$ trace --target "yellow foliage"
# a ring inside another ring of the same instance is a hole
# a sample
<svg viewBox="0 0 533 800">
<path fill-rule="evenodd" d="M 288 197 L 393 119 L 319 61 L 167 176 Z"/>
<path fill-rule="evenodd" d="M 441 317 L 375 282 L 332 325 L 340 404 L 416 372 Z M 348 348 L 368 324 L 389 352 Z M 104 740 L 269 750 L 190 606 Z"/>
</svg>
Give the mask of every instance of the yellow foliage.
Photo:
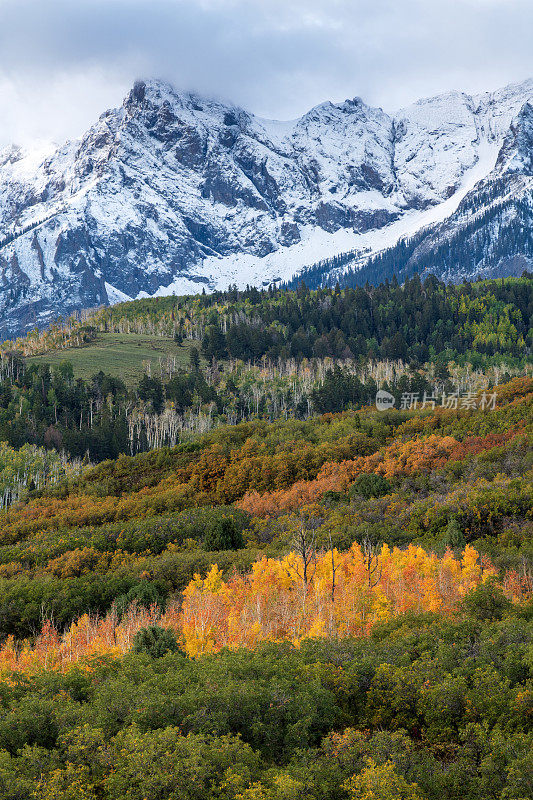
<svg viewBox="0 0 533 800">
<path fill-rule="evenodd" d="M 261 640 L 277 641 L 287 639 L 296 644 L 308 637 L 365 635 L 376 622 L 385 621 L 399 613 L 432 611 L 447 614 L 452 612 L 466 592 L 495 572 L 489 564 L 482 567 L 477 552 L 468 545 L 460 559 L 448 551 L 441 559 L 414 544 L 403 550 L 383 546 L 370 562 L 356 542 L 347 552 L 330 551 L 319 553 L 308 571 L 307 585 L 302 579 L 303 563 L 300 554 L 290 553 L 283 559 L 262 559 L 255 563 L 248 577 L 237 576 L 224 583 L 218 568 L 213 567 L 205 578 L 196 575 L 185 591 L 182 612 L 182 630 L 186 651 L 192 656 L 226 647 L 253 646 Z"/>
<path fill-rule="evenodd" d="M 224 647 L 255 647 L 259 642 L 288 640 L 298 645 L 304 638 L 357 636 L 366 635 L 376 623 L 387 620 L 400 613 L 432 611 L 450 615 L 468 591 L 497 573 L 488 562 L 483 562 L 473 547 L 467 546 L 459 558 L 449 550 L 440 558 L 413 544 L 404 550 L 385 546 L 369 555 L 355 542 L 347 552 L 331 551 L 317 553 L 308 566 L 307 580 L 303 580 L 302 556 L 294 552 L 281 559 L 262 558 L 256 562 L 247 576 L 236 575 L 225 581 L 219 566 L 213 564 L 203 579 L 198 573 L 185 589 L 182 606 L 176 601 L 168 604 L 163 615 L 156 605 L 149 609 L 133 604 L 120 619 L 113 608 L 104 618 L 83 615 L 62 635 L 47 621 L 32 647 L 27 642 L 17 648 L 12 638 L 7 639 L 0 650 L 0 676 L 15 671 L 35 672 L 43 668 L 65 670 L 80 661 L 90 669 L 91 660 L 125 653 L 131 646 L 137 631 L 156 622 L 177 632 L 191 658 L 218 651 Z M 510 585 L 509 593 L 517 592 L 515 579 Z"/>
<path fill-rule="evenodd" d="M 409 783 L 395 771 L 394 765 L 389 761 L 379 766 L 373 759 L 366 759 L 366 766 L 359 775 L 354 776 L 345 782 L 343 786 L 353 800 L 423 800 L 416 783 Z"/>
</svg>

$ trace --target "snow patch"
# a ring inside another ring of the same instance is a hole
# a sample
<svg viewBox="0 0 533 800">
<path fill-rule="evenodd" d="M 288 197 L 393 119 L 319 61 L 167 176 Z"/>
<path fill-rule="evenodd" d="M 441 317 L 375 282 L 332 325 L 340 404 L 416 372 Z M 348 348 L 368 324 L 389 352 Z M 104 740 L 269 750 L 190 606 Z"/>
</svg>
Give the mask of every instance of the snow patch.
<svg viewBox="0 0 533 800">
<path fill-rule="evenodd" d="M 132 300 L 133 298 L 118 289 L 107 282 L 105 282 L 105 287 L 109 302 L 111 305 Z"/>
</svg>

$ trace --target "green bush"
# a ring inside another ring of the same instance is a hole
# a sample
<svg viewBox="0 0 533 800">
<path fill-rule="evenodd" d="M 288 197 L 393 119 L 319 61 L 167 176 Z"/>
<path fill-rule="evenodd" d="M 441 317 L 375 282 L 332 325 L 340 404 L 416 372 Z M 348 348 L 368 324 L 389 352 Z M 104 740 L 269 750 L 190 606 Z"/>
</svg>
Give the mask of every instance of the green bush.
<svg viewBox="0 0 533 800">
<path fill-rule="evenodd" d="M 483 621 L 492 621 L 501 620 L 505 613 L 511 610 L 512 604 L 510 600 L 504 595 L 502 591 L 495 583 L 492 578 L 486 582 L 480 584 L 465 595 L 462 605 L 464 611 L 470 616 Z"/>
<path fill-rule="evenodd" d="M 167 653 L 181 653 L 185 655 L 183 650 L 179 646 L 176 636 L 173 631 L 157 625 L 152 625 L 141 629 L 137 633 L 134 638 L 133 647 L 133 652 L 140 654 L 144 653 L 149 655 L 153 658 L 159 658 L 163 656 Z"/>
<path fill-rule="evenodd" d="M 237 524 L 233 517 L 224 517 L 214 522 L 210 528 L 208 528 L 204 537 L 203 545 L 205 550 L 210 551 L 233 550 L 241 549 L 244 545 L 242 530 Z"/>
<path fill-rule="evenodd" d="M 140 606 L 148 608 L 153 605 L 158 605 L 161 609 L 165 603 L 165 594 L 158 583 L 149 581 L 143 581 L 134 586 L 126 593 L 120 596 L 116 600 L 116 606 L 118 614 L 123 614 L 131 604 L 135 603 Z"/>
<path fill-rule="evenodd" d="M 383 476 L 375 474 L 368 474 L 364 473 L 358 476 L 350 488 L 349 494 L 351 498 L 357 495 L 361 495 L 366 499 L 373 497 L 381 497 L 391 492 L 391 485 Z"/>
</svg>

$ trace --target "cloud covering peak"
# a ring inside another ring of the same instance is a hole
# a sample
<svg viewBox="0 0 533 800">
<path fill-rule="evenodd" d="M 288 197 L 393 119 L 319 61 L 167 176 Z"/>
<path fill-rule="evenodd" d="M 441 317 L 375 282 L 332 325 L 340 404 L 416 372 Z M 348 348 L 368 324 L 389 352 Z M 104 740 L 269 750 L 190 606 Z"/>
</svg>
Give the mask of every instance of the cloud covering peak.
<svg viewBox="0 0 533 800">
<path fill-rule="evenodd" d="M 526 0 L 415 0 L 126 0 L 0 0 L 0 101 L 4 110 L 0 144 L 42 138 L 61 139 L 81 133 L 105 107 L 118 105 L 137 76 L 164 77 L 178 87 L 227 98 L 265 117 L 293 118 L 327 98 L 337 102 L 359 94 L 372 104 L 393 110 L 419 97 L 455 88 L 473 93 L 519 80 L 533 73 L 530 38 L 533 27 L 533 4 Z"/>
</svg>

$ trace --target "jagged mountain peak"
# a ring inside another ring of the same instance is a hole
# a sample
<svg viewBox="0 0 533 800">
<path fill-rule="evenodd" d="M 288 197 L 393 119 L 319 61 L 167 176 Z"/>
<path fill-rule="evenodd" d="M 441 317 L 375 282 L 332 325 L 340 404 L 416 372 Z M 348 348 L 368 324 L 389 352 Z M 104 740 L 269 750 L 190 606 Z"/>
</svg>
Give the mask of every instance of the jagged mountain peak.
<svg viewBox="0 0 533 800">
<path fill-rule="evenodd" d="M 160 79 L 150 79 L 148 80 L 137 80 L 123 102 L 123 107 L 131 113 L 137 110 L 143 110 L 167 107 L 197 115 L 216 113 L 234 112 L 238 115 L 246 114 L 243 109 L 228 101 L 191 91 L 178 90 L 168 81 Z"/>
<path fill-rule="evenodd" d="M 503 142 L 498 158 L 496 169 L 501 173 L 515 173 L 533 176 L 533 98 L 525 103 L 511 123 L 509 130 Z"/>
<path fill-rule="evenodd" d="M 54 315 L 128 296 L 187 291 L 288 278 L 304 266 L 345 251 L 357 250 L 360 260 L 423 227 L 438 225 L 455 214 L 468 218 L 470 193 L 478 186 L 488 195 L 487 185 L 507 174 L 519 175 L 522 198 L 531 172 L 531 107 L 527 102 L 533 95 L 533 80 L 476 96 L 454 91 L 419 101 L 392 116 L 355 98 L 339 103 L 323 102 L 298 119 L 286 122 L 262 119 L 227 101 L 178 90 L 164 80 L 137 80 L 119 108 L 106 111 L 78 141 L 28 154 L 13 148 L 0 153 L 0 305 L 3 334 L 47 323 Z"/>
<path fill-rule="evenodd" d="M 477 101 L 495 104 L 499 104 L 513 99 L 519 97 L 527 98 L 533 95 L 533 78 L 527 78 L 518 82 L 513 82 L 495 90 L 479 93 L 473 96 Z"/>
</svg>

